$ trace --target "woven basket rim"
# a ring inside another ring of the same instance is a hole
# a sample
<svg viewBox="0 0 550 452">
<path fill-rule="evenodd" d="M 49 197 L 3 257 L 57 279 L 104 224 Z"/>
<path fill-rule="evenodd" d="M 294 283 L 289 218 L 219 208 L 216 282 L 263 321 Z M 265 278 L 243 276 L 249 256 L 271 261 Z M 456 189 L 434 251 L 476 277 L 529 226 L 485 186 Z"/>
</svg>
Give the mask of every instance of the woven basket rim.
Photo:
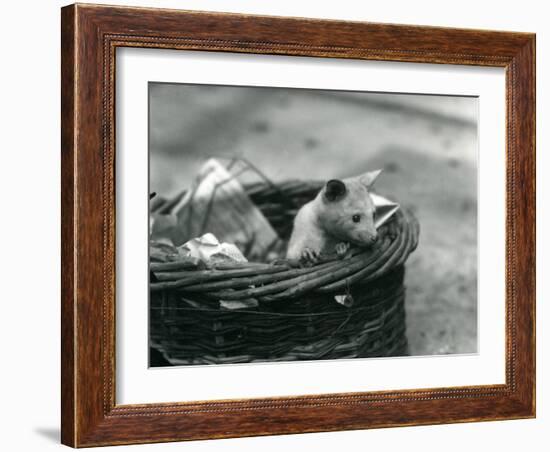
<svg viewBox="0 0 550 452">
<path fill-rule="evenodd" d="M 150 284 L 150 292 L 176 292 L 182 295 L 218 300 L 239 301 L 254 299 L 264 302 L 276 302 L 312 294 L 342 293 L 358 284 L 364 284 L 379 278 L 397 267 L 402 266 L 418 245 L 419 227 L 417 219 L 408 209 L 401 207 L 394 215 L 390 221 L 379 229 L 380 239 L 374 247 L 367 249 L 358 249 L 345 259 L 335 256 L 327 256 L 311 267 L 301 267 L 298 262 L 284 259 L 279 259 L 270 263 L 249 262 L 245 263 L 214 264 L 202 269 L 199 263 L 184 259 L 163 263 L 150 263 L 150 273 L 153 279 Z M 245 187 L 252 200 L 260 204 L 262 199 L 270 199 L 270 208 L 274 205 L 273 196 L 283 208 L 300 208 L 296 199 L 312 198 L 323 184 L 319 182 L 290 180 L 280 184 L 256 183 Z M 263 205 L 257 204 L 261 211 Z"/>
</svg>

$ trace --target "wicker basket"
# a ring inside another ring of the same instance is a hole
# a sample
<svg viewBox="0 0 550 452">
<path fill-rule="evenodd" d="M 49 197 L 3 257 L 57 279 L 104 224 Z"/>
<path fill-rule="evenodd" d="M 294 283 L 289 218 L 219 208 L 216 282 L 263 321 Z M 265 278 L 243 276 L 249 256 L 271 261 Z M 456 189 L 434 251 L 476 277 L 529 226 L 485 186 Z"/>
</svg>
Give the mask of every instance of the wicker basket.
<svg viewBox="0 0 550 452">
<path fill-rule="evenodd" d="M 379 229 L 379 240 L 373 249 L 356 251 L 344 260 L 332 255 L 311 267 L 301 268 L 294 262 L 282 260 L 271 263 L 220 264 L 214 268 L 200 269 L 187 261 L 151 264 L 152 275 L 150 305 L 150 342 L 172 365 L 255 362 L 393 356 L 406 355 L 404 265 L 408 255 L 418 246 L 419 224 L 411 213 L 402 208 L 391 220 Z M 246 187 L 247 193 L 270 222 L 281 238 L 288 239 L 297 209 L 316 195 L 322 186 L 319 182 L 291 181 L 283 184 L 258 183 Z M 242 302 L 242 309 L 225 309 L 219 301 Z"/>
</svg>

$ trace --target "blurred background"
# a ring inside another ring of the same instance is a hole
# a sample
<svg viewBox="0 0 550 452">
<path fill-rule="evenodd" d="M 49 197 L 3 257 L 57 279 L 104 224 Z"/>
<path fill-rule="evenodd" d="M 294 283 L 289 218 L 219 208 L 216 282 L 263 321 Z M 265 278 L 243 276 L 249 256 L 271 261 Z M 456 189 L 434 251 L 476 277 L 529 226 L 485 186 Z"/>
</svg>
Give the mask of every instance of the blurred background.
<svg viewBox="0 0 550 452">
<path fill-rule="evenodd" d="M 376 183 L 376 191 L 393 199 L 415 212 L 421 226 L 420 245 L 407 262 L 407 327 L 411 355 L 477 353 L 477 98 L 465 97 L 352 92 L 275 88 L 149 83 L 149 100 L 150 191 L 165 197 L 174 196 L 190 186 L 198 170 L 209 157 L 246 158 L 272 180 L 345 178 L 378 168 L 385 170 Z"/>
</svg>

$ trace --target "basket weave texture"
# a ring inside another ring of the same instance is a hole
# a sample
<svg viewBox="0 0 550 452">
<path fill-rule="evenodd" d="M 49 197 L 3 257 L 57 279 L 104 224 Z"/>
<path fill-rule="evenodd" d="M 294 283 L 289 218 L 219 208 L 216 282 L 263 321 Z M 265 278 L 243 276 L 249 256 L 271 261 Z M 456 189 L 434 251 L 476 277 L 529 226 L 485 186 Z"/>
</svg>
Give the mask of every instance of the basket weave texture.
<svg viewBox="0 0 550 452">
<path fill-rule="evenodd" d="M 152 277 L 150 299 L 150 342 L 172 365 L 238 363 L 261 361 L 285 361 L 406 355 L 404 265 L 408 256 L 418 246 L 419 224 L 410 212 L 402 208 L 379 231 L 379 240 L 373 248 L 355 251 L 344 259 L 328 255 L 312 267 L 299 267 L 296 262 L 281 260 L 270 263 L 238 263 L 220 264 L 210 268 L 198 268 L 187 261 L 150 264 Z M 246 187 L 247 193 L 282 239 L 288 240 L 297 210 L 316 196 L 323 184 L 319 182 L 290 181 L 282 184 L 258 183 Z M 227 309 L 219 300 L 237 304 L 238 309 Z"/>
</svg>

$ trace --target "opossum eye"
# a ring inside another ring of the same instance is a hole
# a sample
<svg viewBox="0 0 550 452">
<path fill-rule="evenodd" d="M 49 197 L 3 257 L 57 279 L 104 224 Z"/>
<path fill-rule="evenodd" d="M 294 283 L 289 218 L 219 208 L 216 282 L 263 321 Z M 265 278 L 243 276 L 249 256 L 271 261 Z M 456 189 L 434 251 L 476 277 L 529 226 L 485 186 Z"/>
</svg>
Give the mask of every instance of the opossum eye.
<svg viewBox="0 0 550 452">
<path fill-rule="evenodd" d="M 353 222 L 357 223 L 360 222 L 361 218 L 361 215 L 359 214 L 354 214 L 352 218 Z"/>
</svg>

